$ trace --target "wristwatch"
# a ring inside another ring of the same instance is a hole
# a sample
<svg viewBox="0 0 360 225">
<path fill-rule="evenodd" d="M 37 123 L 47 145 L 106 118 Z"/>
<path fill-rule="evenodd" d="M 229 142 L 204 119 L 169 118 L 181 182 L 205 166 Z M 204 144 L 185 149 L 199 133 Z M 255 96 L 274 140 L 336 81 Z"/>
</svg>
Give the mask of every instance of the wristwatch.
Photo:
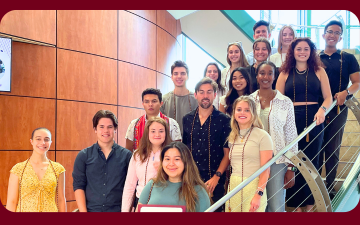
<svg viewBox="0 0 360 225">
<path fill-rule="evenodd" d="M 289 170 L 293 172 L 296 172 L 298 169 L 294 166 L 292 167 L 287 167 L 287 170 Z"/>
<path fill-rule="evenodd" d="M 350 94 L 350 92 L 347 88 L 346 91 L 349 96 Z"/>
<path fill-rule="evenodd" d="M 257 194 L 261 196 L 263 196 L 263 191 L 257 191 Z"/>
<path fill-rule="evenodd" d="M 215 175 L 219 177 L 221 177 L 221 175 L 222 175 L 220 171 L 216 171 Z"/>
</svg>

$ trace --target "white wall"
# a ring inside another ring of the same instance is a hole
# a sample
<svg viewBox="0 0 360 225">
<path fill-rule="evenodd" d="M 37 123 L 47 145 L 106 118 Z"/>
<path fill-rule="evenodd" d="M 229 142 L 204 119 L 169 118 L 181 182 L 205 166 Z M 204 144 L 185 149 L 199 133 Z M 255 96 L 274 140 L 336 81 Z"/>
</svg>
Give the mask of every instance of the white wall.
<svg viewBox="0 0 360 225">
<path fill-rule="evenodd" d="M 226 61 L 226 52 L 227 46 L 229 42 L 240 41 L 242 42 L 245 53 L 246 54 L 252 50 L 252 42 L 239 30 L 218 10 L 201 10 L 195 12 L 180 19 L 182 31 L 201 47 L 211 55 L 219 61 L 226 66 L 228 65 Z"/>
</svg>

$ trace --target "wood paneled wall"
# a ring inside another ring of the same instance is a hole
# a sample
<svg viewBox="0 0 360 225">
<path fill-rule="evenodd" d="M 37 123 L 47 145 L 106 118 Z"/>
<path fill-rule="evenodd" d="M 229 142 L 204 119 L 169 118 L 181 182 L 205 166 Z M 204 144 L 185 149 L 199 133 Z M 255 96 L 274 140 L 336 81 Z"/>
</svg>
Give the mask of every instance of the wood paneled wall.
<svg viewBox="0 0 360 225">
<path fill-rule="evenodd" d="M 49 158 L 62 164 L 66 170 L 66 197 L 69 212 L 77 208 L 72 186 L 72 173 L 74 161 L 79 151 L 91 145 L 97 140 L 92 127 L 92 117 L 100 109 L 109 109 L 118 117 L 119 125 L 116 140 L 120 145 L 125 146 L 125 134 L 130 121 L 144 114 L 141 102 L 141 92 L 148 87 L 158 87 L 164 94 L 173 89 L 170 71 L 171 64 L 182 57 L 180 20 L 176 20 L 165 10 L 93 11 L 28 10 L 30 11 L 11 11 L 2 18 L 0 25 L 0 32 L 5 34 L 56 46 L 52 47 L 17 42 L 13 42 L 12 84 L 11 93 L 0 91 L 0 188 L 0 197 L 2 204 L 6 205 L 9 170 L 17 163 L 26 160 L 31 154 L 31 146 L 29 141 L 32 130 L 38 127 L 47 127 L 52 133 L 52 144 L 48 154 Z"/>
</svg>

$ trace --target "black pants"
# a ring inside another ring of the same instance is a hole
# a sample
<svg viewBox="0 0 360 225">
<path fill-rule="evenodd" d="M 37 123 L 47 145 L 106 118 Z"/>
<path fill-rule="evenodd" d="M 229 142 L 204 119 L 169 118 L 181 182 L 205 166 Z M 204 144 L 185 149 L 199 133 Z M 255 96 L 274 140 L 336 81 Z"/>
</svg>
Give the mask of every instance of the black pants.
<svg viewBox="0 0 360 225">
<path fill-rule="evenodd" d="M 304 178 L 299 171 L 296 172 L 295 185 L 291 188 L 286 190 L 286 194 L 287 204 L 288 207 L 301 207 L 314 204 L 314 199 L 311 193 L 311 191 Z M 316 169 L 320 168 L 319 167 L 319 151 L 320 151 L 324 133 L 320 131 L 322 131 L 324 127 L 324 122 L 311 130 L 309 134 L 309 142 L 306 142 L 306 136 L 298 142 L 298 149 L 303 151 L 306 156 L 311 160 Z M 306 125 L 306 106 L 294 106 L 295 116 L 295 120 L 298 134 L 302 133 Z M 308 105 L 308 110 L 307 127 L 313 122 L 314 116 L 319 109 L 319 105 L 315 104 L 316 105 Z M 315 138 L 320 132 L 320 134 L 315 140 Z M 312 143 L 309 145 L 310 141 Z M 303 187 L 301 186 L 306 185 Z"/>
<path fill-rule="evenodd" d="M 346 123 L 348 112 L 348 108 L 344 105 L 339 108 L 341 113 L 337 116 L 337 105 L 328 114 L 325 119 L 325 126 L 328 125 L 324 132 L 324 137 L 322 145 L 322 150 L 319 157 L 320 167 L 319 173 L 321 174 L 324 157 L 325 153 L 325 158 L 326 164 L 325 162 L 326 176 L 326 185 L 329 192 L 333 188 L 338 166 L 339 158 L 340 146 L 341 144 L 345 126 L 342 126 Z"/>
<path fill-rule="evenodd" d="M 211 198 L 213 202 L 214 203 L 221 199 L 224 196 L 225 192 L 225 187 L 224 189 L 225 183 L 221 181 L 225 180 L 226 179 L 220 178 L 219 182 L 215 188 L 213 192 L 213 197 Z M 204 183 L 209 180 L 209 176 L 208 172 L 205 172 L 201 173 L 200 171 L 200 176 L 204 182 Z M 225 205 L 224 203 L 222 206 L 221 206 L 216 210 L 213 212 L 220 212 L 224 211 Z M 222 177 L 225 176 L 225 172 L 222 176 Z"/>
</svg>

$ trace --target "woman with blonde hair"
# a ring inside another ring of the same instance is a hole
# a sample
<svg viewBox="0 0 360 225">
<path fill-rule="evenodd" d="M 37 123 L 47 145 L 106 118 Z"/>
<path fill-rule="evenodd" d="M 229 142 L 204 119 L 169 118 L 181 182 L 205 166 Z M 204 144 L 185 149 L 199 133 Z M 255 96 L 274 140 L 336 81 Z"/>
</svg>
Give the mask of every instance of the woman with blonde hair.
<svg viewBox="0 0 360 225">
<path fill-rule="evenodd" d="M 140 197 L 138 205 L 144 204 L 159 205 L 186 205 L 186 212 L 202 212 L 210 207 L 210 198 L 206 190 L 205 184 L 200 177 L 198 169 L 190 151 L 186 145 L 181 142 L 173 142 L 163 148 L 160 157 L 160 166 L 156 177 L 150 181 L 148 183 L 143 190 Z"/>
<path fill-rule="evenodd" d="M 270 56 L 270 61 L 274 63 L 276 66 L 277 67 L 281 67 L 281 66 L 283 63 L 285 61 L 287 52 L 292 41 L 296 38 L 296 34 L 294 30 L 291 26 L 285 25 L 280 29 L 278 39 L 278 52 Z"/>
<path fill-rule="evenodd" d="M 229 156 L 231 169 L 230 172 L 230 180 L 228 188 L 229 192 L 259 169 L 260 167 L 264 165 L 272 158 L 273 150 L 273 144 L 270 136 L 267 132 L 263 130 L 263 125 L 257 113 L 255 101 L 249 96 L 241 96 L 234 102 L 233 113 L 231 119 L 231 126 L 232 130 L 228 138 L 230 150 Z M 229 212 L 264 212 L 266 207 L 267 198 L 265 189 L 270 173 L 270 168 L 268 168 L 244 188 L 227 201 L 226 204 L 225 210 Z"/>
<path fill-rule="evenodd" d="M 122 212 L 128 212 L 133 211 L 131 205 L 133 197 L 134 192 L 136 189 L 136 197 L 134 203 L 134 209 L 136 208 L 138 200 L 142 191 L 145 186 L 150 180 L 156 176 L 159 165 L 161 149 L 172 141 L 170 136 L 169 127 L 166 121 L 159 117 L 151 117 L 147 122 L 145 126 L 142 138 L 140 139 L 140 143 L 138 149 L 134 151 L 134 153 L 130 161 L 126 178 L 122 199 Z"/>
<path fill-rule="evenodd" d="M 231 73 L 232 75 L 233 70 L 239 67 L 246 67 L 250 64 L 247 61 L 242 45 L 243 44 L 239 41 L 235 42 L 233 42 L 228 44 L 227 51 L 227 56 L 226 60 L 229 65 L 221 71 L 222 76 L 221 79 L 221 85 L 225 87 L 227 91 L 228 89 L 229 91 L 229 86 L 228 86 Z"/>
<path fill-rule="evenodd" d="M 10 174 L 6 208 L 10 211 L 15 212 L 66 212 L 65 185 L 65 169 L 61 164 L 52 161 L 47 157 L 47 153 L 52 143 L 50 131 L 47 128 L 41 127 L 35 129 L 32 133 L 30 141 L 33 148 L 32 155 L 26 161 L 18 163 L 11 169 Z"/>
</svg>

